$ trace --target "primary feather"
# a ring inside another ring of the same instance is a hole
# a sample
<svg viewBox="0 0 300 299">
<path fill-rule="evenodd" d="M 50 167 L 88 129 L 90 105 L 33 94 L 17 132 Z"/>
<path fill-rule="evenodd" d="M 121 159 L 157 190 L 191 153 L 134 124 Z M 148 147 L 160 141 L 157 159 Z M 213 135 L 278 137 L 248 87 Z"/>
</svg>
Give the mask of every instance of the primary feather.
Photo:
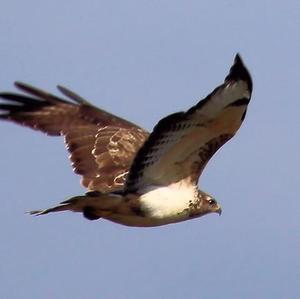
<svg viewBox="0 0 300 299">
<path fill-rule="evenodd" d="M 91 220 L 103 218 L 122 224 L 134 226 L 155 226 L 187 220 L 214 212 L 221 213 L 221 207 L 211 196 L 197 188 L 199 178 L 210 158 L 229 140 L 234 136 L 244 120 L 252 91 L 252 80 L 239 55 L 237 55 L 226 80 L 205 98 L 185 112 L 174 113 L 160 120 L 150 134 L 140 127 L 130 122 L 96 107 L 72 91 L 62 86 L 57 87 L 69 100 L 63 99 L 44 91 L 18 81 L 15 86 L 26 94 L 6 92 L 0 93 L 0 97 L 5 101 L 0 104 L 0 119 L 11 121 L 54 136 L 64 136 L 74 171 L 82 177 L 81 184 L 88 189 L 87 195 L 74 197 L 52 208 L 31 213 L 38 215 L 67 210 L 82 212 L 85 217 Z"/>
</svg>

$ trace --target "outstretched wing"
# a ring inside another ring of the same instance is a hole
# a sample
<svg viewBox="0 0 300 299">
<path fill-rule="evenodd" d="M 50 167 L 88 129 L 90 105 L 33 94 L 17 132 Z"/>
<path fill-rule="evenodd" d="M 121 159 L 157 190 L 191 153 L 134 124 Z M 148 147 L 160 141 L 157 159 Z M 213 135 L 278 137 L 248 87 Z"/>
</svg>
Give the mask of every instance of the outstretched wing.
<svg viewBox="0 0 300 299">
<path fill-rule="evenodd" d="M 3 92 L 0 97 L 6 101 L 0 104 L 0 111 L 4 112 L 0 115 L 0 119 L 6 120 L 41 131 L 49 135 L 56 136 L 64 135 L 67 148 L 71 154 L 70 157 L 74 171 L 82 176 L 81 184 L 91 190 L 97 190 L 103 192 L 112 191 L 122 189 L 130 166 L 135 155 L 138 150 L 143 144 L 149 133 L 134 124 L 100 109 L 97 108 L 73 92 L 61 86 L 57 86 L 59 90 L 72 101 L 68 101 L 34 87 L 16 81 L 15 86 L 30 96 L 17 93 Z"/>
<path fill-rule="evenodd" d="M 199 178 L 205 166 L 216 151 L 234 135 L 241 125 L 245 117 L 247 106 L 251 98 L 252 86 L 252 80 L 239 55 L 236 55 L 234 63 L 230 70 L 229 74 L 225 79 L 224 83 L 218 87 L 208 96 L 186 112 L 181 112 L 170 115 L 160 121 L 155 127 L 153 131 L 136 156 L 129 173 L 125 188 L 125 192 L 136 192 L 149 185 L 167 185 L 183 181 L 188 184 L 197 184 Z"/>
</svg>

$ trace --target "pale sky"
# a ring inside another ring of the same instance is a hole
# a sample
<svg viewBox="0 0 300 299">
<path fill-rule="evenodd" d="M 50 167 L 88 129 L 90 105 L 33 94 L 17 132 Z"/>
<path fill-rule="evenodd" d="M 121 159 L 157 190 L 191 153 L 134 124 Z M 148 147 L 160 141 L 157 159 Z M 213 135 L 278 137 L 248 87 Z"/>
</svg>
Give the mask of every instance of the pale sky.
<svg viewBox="0 0 300 299">
<path fill-rule="evenodd" d="M 51 137 L 8 123 L 0 123 L 0 235 L 0 298 L 21 299 L 41 298 L 72 299 L 95 298 L 115 299 L 134 298 L 214 298 L 247 298 L 297 299 L 300 293 L 300 237 L 299 204 L 300 126 L 299 114 L 300 54 L 300 1 L 176 1 L 151 0 L 101 1 L 28 1 L 2 0 L 0 22 L 0 91 L 13 90 L 13 81 L 20 80 L 54 92 L 57 84 L 65 85 L 102 108 L 135 122 L 150 131 L 159 119 L 171 113 L 186 109 L 208 94 L 223 81 L 232 63 L 236 52 L 240 53 L 253 77 L 254 91 L 245 122 L 236 137 L 222 148 L 210 162 L 200 182 L 200 187 L 214 196 L 223 207 L 222 217 L 214 214 L 182 223 L 154 228 L 131 228 L 104 221 L 87 221 L 80 214 L 62 213 L 41 217 L 32 217 L 24 213 L 29 210 L 49 207 L 71 196 L 83 194 L 85 190 L 79 186 L 79 177 L 73 174 L 62 139 Z"/>
</svg>

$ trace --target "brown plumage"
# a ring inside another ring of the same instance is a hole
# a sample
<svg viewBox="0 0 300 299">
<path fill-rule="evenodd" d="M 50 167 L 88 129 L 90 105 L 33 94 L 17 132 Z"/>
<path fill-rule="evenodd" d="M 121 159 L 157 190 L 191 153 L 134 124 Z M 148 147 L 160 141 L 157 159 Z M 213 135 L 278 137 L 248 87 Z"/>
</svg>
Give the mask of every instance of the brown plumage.
<svg viewBox="0 0 300 299">
<path fill-rule="evenodd" d="M 49 135 L 64 136 L 74 171 L 82 176 L 82 183 L 89 191 L 83 196 L 77 196 L 67 200 L 52 208 L 32 212 L 32 214 L 41 215 L 53 212 L 68 210 L 81 213 L 88 219 L 93 220 L 103 218 L 125 225 L 136 226 L 154 226 L 183 221 L 215 212 L 221 214 L 221 206 L 208 194 L 198 189 L 198 180 L 211 157 L 229 140 L 234 136 L 244 120 L 252 91 L 252 80 L 239 55 L 237 55 L 228 75 L 223 83 L 212 91 L 208 96 L 186 111 L 172 114 L 159 121 L 150 134 L 135 124 L 97 108 L 73 92 L 61 86 L 57 87 L 70 100 L 65 100 L 41 90 L 22 83 L 16 83 L 16 87 L 28 95 L 13 93 L 0 93 L 0 97 L 6 101 L 0 105 L 0 110 L 4 111 L 0 118 L 41 131 Z"/>
<path fill-rule="evenodd" d="M 75 173 L 82 176 L 81 184 L 89 190 L 97 190 L 104 192 L 120 190 L 124 184 L 127 173 L 138 149 L 142 146 L 149 134 L 145 130 L 130 122 L 105 111 L 97 108 L 71 91 L 64 87 L 58 86 L 59 90 L 73 101 L 68 101 L 24 83 L 16 82 L 16 87 L 30 96 L 26 96 L 22 94 L 6 92 L 1 93 L 0 97 L 8 102 L 0 104 L 0 109 L 6 113 L 0 115 L 1 119 L 15 122 L 16 123 L 45 133 L 52 136 L 64 136 L 67 148 L 70 153 L 70 158 Z"/>
</svg>

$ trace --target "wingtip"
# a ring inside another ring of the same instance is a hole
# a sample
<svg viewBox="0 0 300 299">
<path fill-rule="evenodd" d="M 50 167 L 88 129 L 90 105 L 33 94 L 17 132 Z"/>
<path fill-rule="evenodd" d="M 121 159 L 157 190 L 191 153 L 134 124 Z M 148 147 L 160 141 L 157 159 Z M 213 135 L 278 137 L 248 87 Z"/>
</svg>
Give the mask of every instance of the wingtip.
<svg viewBox="0 0 300 299">
<path fill-rule="evenodd" d="M 15 81 L 14 84 L 15 87 L 22 90 L 27 86 L 29 85 L 25 83 L 20 81 Z"/>
<path fill-rule="evenodd" d="M 61 85 L 56 85 L 57 89 L 64 95 L 76 102 L 76 103 L 86 105 L 91 106 L 93 105 L 86 100 L 74 92 L 67 88 Z"/>
<path fill-rule="evenodd" d="M 16 87 L 21 84 L 23 83 L 19 81 L 15 81 L 14 84 Z"/>
<path fill-rule="evenodd" d="M 20 81 L 15 81 L 14 84 L 15 87 L 23 92 L 31 94 L 35 96 L 40 97 L 40 95 L 41 93 L 46 94 L 46 92 L 42 91 L 31 85 Z"/>
<path fill-rule="evenodd" d="M 225 80 L 225 81 L 236 80 L 243 80 L 247 82 L 250 93 L 252 90 L 253 85 L 251 76 L 242 59 L 240 54 L 238 52 L 235 56 L 233 65 L 232 66 L 228 75 Z"/>
<path fill-rule="evenodd" d="M 243 61 L 240 54 L 238 52 L 235 56 L 234 60 L 234 64 L 239 64 L 244 65 Z"/>
<path fill-rule="evenodd" d="M 24 213 L 34 216 L 39 216 L 45 214 L 43 210 L 34 210 L 32 211 L 27 211 Z"/>
</svg>

